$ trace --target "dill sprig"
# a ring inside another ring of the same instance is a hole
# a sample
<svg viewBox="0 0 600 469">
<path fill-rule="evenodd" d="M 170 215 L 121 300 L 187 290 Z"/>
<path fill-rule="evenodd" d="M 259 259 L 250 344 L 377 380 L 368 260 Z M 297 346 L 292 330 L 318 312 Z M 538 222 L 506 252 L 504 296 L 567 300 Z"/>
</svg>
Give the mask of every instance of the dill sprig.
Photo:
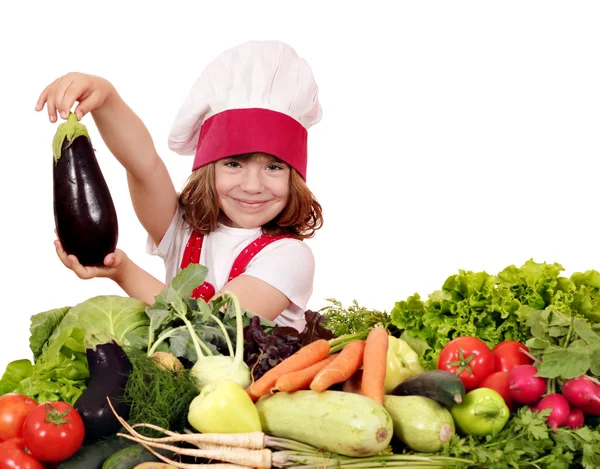
<svg viewBox="0 0 600 469">
<path fill-rule="evenodd" d="M 130 414 L 127 420 L 129 424 L 144 423 L 149 423 L 175 431 L 182 431 L 187 423 L 187 415 L 191 401 L 199 394 L 196 382 L 189 369 L 176 370 L 163 368 L 156 360 L 139 350 L 128 350 L 127 354 L 132 366 L 125 390 L 125 400 L 130 406 Z M 152 430 L 139 428 L 139 431 L 147 436 L 160 436 Z"/>
<path fill-rule="evenodd" d="M 320 309 L 319 312 L 325 316 L 324 326 L 333 331 L 336 337 L 347 334 L 362 334 L 367 333 L 375 326 L 380 325 L 387 329 L 390 334 L 399 336 L 399 330 L 392 324 L 390 314 L 384 311 L 372 310 L 362 306 L 361 307 L 355 299 L 347 309 L 338 301 L 334 299 L 325 299 L 331 304 Z"/>
</svg>

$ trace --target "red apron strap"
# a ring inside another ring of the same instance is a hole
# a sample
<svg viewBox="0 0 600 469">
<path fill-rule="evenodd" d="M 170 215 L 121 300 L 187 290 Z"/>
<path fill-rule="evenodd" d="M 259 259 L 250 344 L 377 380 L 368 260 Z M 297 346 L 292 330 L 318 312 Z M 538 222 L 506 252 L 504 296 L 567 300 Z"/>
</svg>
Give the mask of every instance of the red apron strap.
<svg viewBox="0 0 600 469">
<path fill-rule="evenodd" d="M 181 263 L 181 269 L 186 268 L 191 263 L 197 264 L 199 263 L 204 236 L 193 231 L 186 245 Z M 215 289 L 210 283 L 206 282 L 194 289 L 192 294 L 192 298 L 197 299 L 201 298 L 208 302 L 215 295 Z"/>
<path fill-rule="evenodd" d="M 233 264 L 228 280 L 230 281 L 243 273 L 252 259 L 264 248 L 272 243 L 281 239 L 292 238 L 292 236 L 287 234 L 283 235 L 274 236 L 267 234 L 263 234 L 251 243 L 238 255 Z"/>
</svg>

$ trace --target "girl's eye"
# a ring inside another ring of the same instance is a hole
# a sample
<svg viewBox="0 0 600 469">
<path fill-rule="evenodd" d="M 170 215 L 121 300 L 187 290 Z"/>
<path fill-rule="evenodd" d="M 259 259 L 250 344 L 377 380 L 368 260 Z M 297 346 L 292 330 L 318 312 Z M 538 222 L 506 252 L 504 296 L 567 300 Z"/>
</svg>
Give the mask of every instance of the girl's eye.
<svg viewBox="0 0 600 469">
<path fill-rule="evenodd" d="M 285 169 L 280 165 L 274 164 L 272 164 L 267 167 L 270 171 L 277 171 Z"/>
<path fill-rule="evenodd" d="M 230 161 L 225 163 L 225 166 L 233 168 L 237 168 L 241 166 L 240 165 L 239 162 L 234 161 Z"/>
</svg>

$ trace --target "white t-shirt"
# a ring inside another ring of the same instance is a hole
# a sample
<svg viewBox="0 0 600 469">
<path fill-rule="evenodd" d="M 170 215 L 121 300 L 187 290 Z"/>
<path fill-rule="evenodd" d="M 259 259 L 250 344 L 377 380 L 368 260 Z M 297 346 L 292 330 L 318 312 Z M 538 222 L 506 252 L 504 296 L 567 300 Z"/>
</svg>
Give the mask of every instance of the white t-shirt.
<svg viewBox="0 0 600 469">
<path fill-rule="evenodd" d="M 305 326 L 304 313 L 309 299 L 312 294 L 315 263 L 312 251 L 306 243 L 296 239 L 288 238 L 273 242 L 261 250 L 249 263 L 243 275 L 249 275 L 264 281 L 280 291 L 291 301 L 291 305 L 274 320 L 277 325 L 294 327 L 301 332 Z M 219 224 L 218 229 L 204 237 L 201 251 L 200 264 L 208 268 L 206 280 L 218 291 L 226 284 L 234 261 L 243 249 L 262 234 L 261 228 L 250 229 L 234 228 Z M 167 285 L 180 269 L 184 251 L 192 231 L 188 224 L 183 219 L 183 211 L 178 207 L 174 218 L 158 247 L 153 242 L 148 236 L 146 249 L 149 254 L 156 255 L 164 260 L 166 271 L 166 281 Z"/>
</svg>

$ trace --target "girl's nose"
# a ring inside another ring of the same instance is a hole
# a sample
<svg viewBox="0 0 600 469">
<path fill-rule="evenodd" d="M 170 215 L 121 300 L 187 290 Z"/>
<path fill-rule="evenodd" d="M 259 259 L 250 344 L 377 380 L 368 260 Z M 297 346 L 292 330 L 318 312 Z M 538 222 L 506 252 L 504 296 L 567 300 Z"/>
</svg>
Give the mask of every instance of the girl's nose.
<svg viewBox="0 0 600 469">
<path fill-rule="evenodd" d="M 264 187 L 262 180 L 259 173 L 255 171 L 249 170 L 250 171 L 245 171 L 242 179 L 241 186 L 242 190 L 249 193 L 258 193 L 262 191 Z"/>
</svg>

